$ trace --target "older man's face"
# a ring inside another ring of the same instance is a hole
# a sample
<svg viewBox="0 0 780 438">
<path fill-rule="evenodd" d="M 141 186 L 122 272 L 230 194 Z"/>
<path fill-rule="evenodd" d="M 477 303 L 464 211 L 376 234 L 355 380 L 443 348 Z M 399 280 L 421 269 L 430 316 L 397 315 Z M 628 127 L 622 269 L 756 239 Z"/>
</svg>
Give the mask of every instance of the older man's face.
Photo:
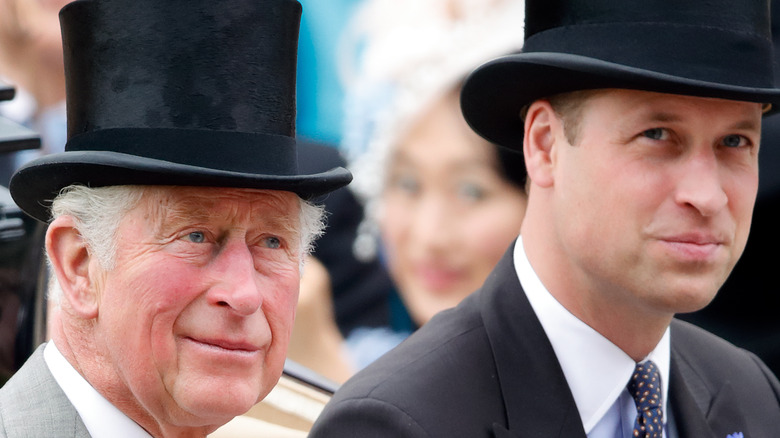
<svg viewBox="0 0 780 438">
<path fill-rule="evenodd" d="M 122 221 L 117 232 L 117 251 L 115 268 L 107 272 L 97 269 L 100 300 L 96 331 L 97 349 L 106 352 L 121 384 L 118 396 L 136 405 L 140 415 L 152 415 L 156 421 L 179 425 L 220 424 L 247 410 L 270 391 L 282 372 L 298 294 L 300 253 L 299 222 L 300 207 L 298 197 L 290 192 L 200 188 L 153 188 Z"/>
</svg>

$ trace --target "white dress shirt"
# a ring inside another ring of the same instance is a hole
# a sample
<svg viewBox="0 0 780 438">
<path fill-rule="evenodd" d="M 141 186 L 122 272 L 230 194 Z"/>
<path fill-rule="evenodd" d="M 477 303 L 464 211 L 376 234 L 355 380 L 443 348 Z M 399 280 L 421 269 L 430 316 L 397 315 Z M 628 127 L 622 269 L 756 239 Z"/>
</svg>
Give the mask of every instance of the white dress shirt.
<svg viewBox="0 0 780 438">
<path fill-rule="evenodd" d="M 614 438 L 631 437 L 636 414 L 635 404 L 626 387 L 636 365 L 633 359 L 606 338 L 572 314 L 551 295 L 532 268 L 523 247 L 522 238 L 518 238 L 514 251 L 515 270 L 532 307 L 553 347 L 577 406 L 584 429 L 589 438 Z M 665 424 L 669 416 L 668 399 L 670 356 L 670 337 L 668 328 L 659 344 L 643 361 L 650 359 L 657 365 L 662 379 Z M 665 430 L 665 437 L 669 437 Z"/>
<path fill-rule="evenodd" d="M 152 438 L 147 432 L 108 401 L 80 375 L 58 350 L 53 341 L 49 341 L 44 350 L 44 360 L 55 379 L 77 411 L 90 434 L 94 438 Z"/>
</svg>

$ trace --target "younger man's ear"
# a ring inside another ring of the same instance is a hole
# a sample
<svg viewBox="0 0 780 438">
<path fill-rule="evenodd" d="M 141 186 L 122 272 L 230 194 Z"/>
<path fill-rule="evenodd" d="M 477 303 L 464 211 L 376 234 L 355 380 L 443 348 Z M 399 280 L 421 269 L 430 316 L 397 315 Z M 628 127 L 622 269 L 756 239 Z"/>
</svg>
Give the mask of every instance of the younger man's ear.
<svg viewBox="0 0 780 438">
<path fill-rule="evenodd" d="M 53 272 L 62 290 L 63 295 L 61 299 L 68 302 L 68 307 L 74 311 L 77 315 L 85 319 L 91 319 L 97 317 L 98 311 L 98 298 L 96 289 L 90 275 L 90 263 L 91 257 L 85 241 L 75 227 L 75 220 L 70 216 L 60 216 L 50 223 L 46 235 L 45 244 Z"/>
<path fill-rule="evenodd" d="M 544 100 L 537 100 L 529 106 L 525 119 L 525 132 L 523 146 L 523 151 L 529 180 L 535 185 L 542 187 L 549 187 L 553 185 L 553 170 L 555 163 L 557 150 L 554 146 L 563 129 L 559 118 L 548 101 Z"/>
</svg>

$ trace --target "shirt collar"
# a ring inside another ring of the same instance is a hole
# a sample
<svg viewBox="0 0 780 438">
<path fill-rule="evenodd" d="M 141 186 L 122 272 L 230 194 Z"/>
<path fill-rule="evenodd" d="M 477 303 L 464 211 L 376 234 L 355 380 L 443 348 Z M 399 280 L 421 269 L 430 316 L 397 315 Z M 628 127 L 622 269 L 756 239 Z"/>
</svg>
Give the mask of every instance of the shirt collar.
<svg viewBox="0 0 780 438">
<path fill-rule="evenodd" d="M 53 341 L 50 341 L 44 349 L 44 359 L 53 377 L 76 409 L 91 436 L 95 438 L 151 438 L 151 435 L 107 400 L 84 379 L 58 350 Z"/>
<path fill-rule="evenodd" d="M 571 313 L 550 294 L 533 269 L 524 250 L 521 237 L 519 237 L 514 247 L 514 262 L 517 275 L 533 309 L 553 347 L 577 406 L 586 434 L 590 431 L 614 404 L 628 383 L 636 364 L 633 359 L 611 342 Z M 665 412 L 668 412 L 668 390 L 670 359 L 670 337 L 668 327 L 660 342 L 645 360 L 652 360 L 657 366 L 661 375 L 665 405 Z"/>
</svg>

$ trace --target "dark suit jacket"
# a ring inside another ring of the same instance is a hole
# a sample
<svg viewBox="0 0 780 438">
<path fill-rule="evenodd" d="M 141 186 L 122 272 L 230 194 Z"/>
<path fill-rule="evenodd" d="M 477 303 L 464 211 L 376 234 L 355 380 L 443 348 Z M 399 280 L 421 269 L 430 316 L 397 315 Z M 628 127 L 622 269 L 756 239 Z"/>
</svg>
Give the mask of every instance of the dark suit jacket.
<svg viewBox="0 0 780 438">
<path fill-rule="evenodd" d="M 310 437 L 498 437 L 573 438 L 585 436 L 575 403 L 553 350 L 517 279 L 510 249 L 480 290 L 462 302 L 457 308 L 438 315 L 400 346 L 355 376 L 336 393 L 312 429 Z M 725 437 L 737 431 L 750 438 L 777 438 L 780 434 L 780 384 L 757 357 L 687 323 L 675 321 L 671 328 L 670 401 L 680 438 Z"/>
</svg>

